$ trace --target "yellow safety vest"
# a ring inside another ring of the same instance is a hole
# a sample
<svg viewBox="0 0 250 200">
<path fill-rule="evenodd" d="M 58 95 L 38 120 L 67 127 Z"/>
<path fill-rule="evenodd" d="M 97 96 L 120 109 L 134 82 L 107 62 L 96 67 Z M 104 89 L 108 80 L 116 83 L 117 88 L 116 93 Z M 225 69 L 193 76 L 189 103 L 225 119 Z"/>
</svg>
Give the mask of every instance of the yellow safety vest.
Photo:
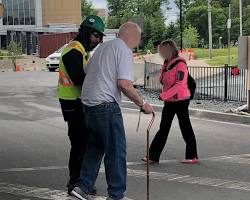
<svg viewBox="0 0 250 200">
<path fill-rule="evenodd" d="M 77 41 L 71 41 L 64 49 L 62 54 L 60 58 L 59 67 L 59 71 L 58 90 L 58 96 L 60 99 L 69 100 L 76 100 L 76 99 L 81 97 L 81 90 L 82 86 L 78 86 L 73 83 L 68 74 L 62 59 L 63 56 L 71 50 L 74 49 L 78 50 L 83 56 L 83 65 L 84 69 L 89 60 L 89 53 L 86 52 L 85 49 L 81 43 Z M 73 67 L 75 66 L 71 66 L 69 67 Z"/>
</svg>

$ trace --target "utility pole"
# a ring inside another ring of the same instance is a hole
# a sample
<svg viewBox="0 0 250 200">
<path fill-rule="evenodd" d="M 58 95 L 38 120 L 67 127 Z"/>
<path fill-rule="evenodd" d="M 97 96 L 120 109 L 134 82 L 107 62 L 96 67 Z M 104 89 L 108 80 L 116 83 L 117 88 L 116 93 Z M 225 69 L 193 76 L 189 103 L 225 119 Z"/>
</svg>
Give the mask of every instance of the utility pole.
<svg viewBox="0 0 250 200">
<path fill-rule="evenodd" d="M 239 7 L 240 21 L 240 36 L 242 36 L 243 35 L 242 30 L 242 0 L 239 0 Z"/>
<path fill-rule="evenodd" d="M 211 5 L 211 1 L 213 0 L 208 0 L 208 22 L 209 38 L 209 57 L 211 60 L 212 56 L 212 25 L 211 12 L 211 8 L 212 10 Z"/>
<path fill-rule="evenodd" d="M 180 49 L 182 53 L 183 45 L 183 28 L 182 13 L 182 0 L 180 0 Z"/>
<path fill-rule="evenodd" d="M 228 12 L 227 29 L 228 27 L 228 65 L 230 66 L 231 65 L 230 56 L 230 52 L 231 40 L 230 36 L 231 22 L 231 3 L 229 3 Z"/>
</svg>

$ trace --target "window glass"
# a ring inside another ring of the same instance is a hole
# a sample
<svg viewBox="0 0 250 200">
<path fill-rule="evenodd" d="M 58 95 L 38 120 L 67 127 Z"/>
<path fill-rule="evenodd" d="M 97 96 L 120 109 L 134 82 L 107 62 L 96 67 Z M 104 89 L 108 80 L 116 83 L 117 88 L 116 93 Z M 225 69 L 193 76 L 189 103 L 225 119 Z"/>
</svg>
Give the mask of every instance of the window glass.
<svg viewBox="0 0 250 200">
<path fill-rule="evenodd" d="M 25 14 L 24 5 L 24 1 L 23 0 L 19 0 L 19 17 L 20 25 L 24 25 L 25 23 Z"/>
<path fill-rule="evenodd" d="M 13 11 L 14 25 L 19 25 L 19 4 L 18 6 L 19 0 L 13 0 Z"/>
<path fill-rule="evenodd" d="M 13 5 L 12 0 L 8 0 L 7 8 L 8 10 L 8 25 L 13 25 L 13 18 L 14 20 L 13 13 Z"/>
<path fill-rule="evenodd" d="M 28 0 L 24 0 L 24 6 L 25 20 L 25 25 L 30 25 L 31 24 L 30 15 L 30 1 Z"/>
<path fill-rule="evenodd" d="M 35 25 L 35 0 L 30 0 L 30 16 L 31 24 L 34 25 Z"/>
</svg>

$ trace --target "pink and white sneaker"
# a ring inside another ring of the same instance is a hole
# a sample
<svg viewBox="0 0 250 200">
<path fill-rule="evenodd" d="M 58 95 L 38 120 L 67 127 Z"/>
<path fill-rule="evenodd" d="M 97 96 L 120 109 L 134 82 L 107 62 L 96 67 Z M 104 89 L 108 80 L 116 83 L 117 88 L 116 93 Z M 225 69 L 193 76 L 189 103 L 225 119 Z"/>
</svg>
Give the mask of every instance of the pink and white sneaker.
<svg viewBox="0 0 250 200">
<path fill-rule="evenodd" d="M 199 159 L 197 158 L 193 158 L 195 159 L 185 159 L 181 161 L 181 163 L 186 164 L 195 164 L 199 163 Z"/>
</svg>

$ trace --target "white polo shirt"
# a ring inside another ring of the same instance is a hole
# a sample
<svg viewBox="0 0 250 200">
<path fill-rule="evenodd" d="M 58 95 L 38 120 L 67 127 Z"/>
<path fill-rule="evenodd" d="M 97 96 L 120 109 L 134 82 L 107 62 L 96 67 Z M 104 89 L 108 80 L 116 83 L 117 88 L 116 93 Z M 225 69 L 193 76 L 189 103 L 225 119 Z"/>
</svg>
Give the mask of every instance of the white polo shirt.
<svg viewBox="0 0 250 200">
<path fill-rule="evenodd" d="M 133 56 L 132 51 L 125 43 L 122 39 L 117 38 L 115 39 L 104 43 L 99 46 L 93 55 L 88 64 L 86 68 L 86 76 L 83 85 L 82 90 L 82 94 L 81 98 L 84 105 L 89 106 L 93 106 L 98 105 L 102 103 L 109 102 L 117 102 L 119 105 L 121 101 L 121 92 L 117 86 L 117 81 L 120 79 L 130 80 L 133 81 Z"/>
</svg>

